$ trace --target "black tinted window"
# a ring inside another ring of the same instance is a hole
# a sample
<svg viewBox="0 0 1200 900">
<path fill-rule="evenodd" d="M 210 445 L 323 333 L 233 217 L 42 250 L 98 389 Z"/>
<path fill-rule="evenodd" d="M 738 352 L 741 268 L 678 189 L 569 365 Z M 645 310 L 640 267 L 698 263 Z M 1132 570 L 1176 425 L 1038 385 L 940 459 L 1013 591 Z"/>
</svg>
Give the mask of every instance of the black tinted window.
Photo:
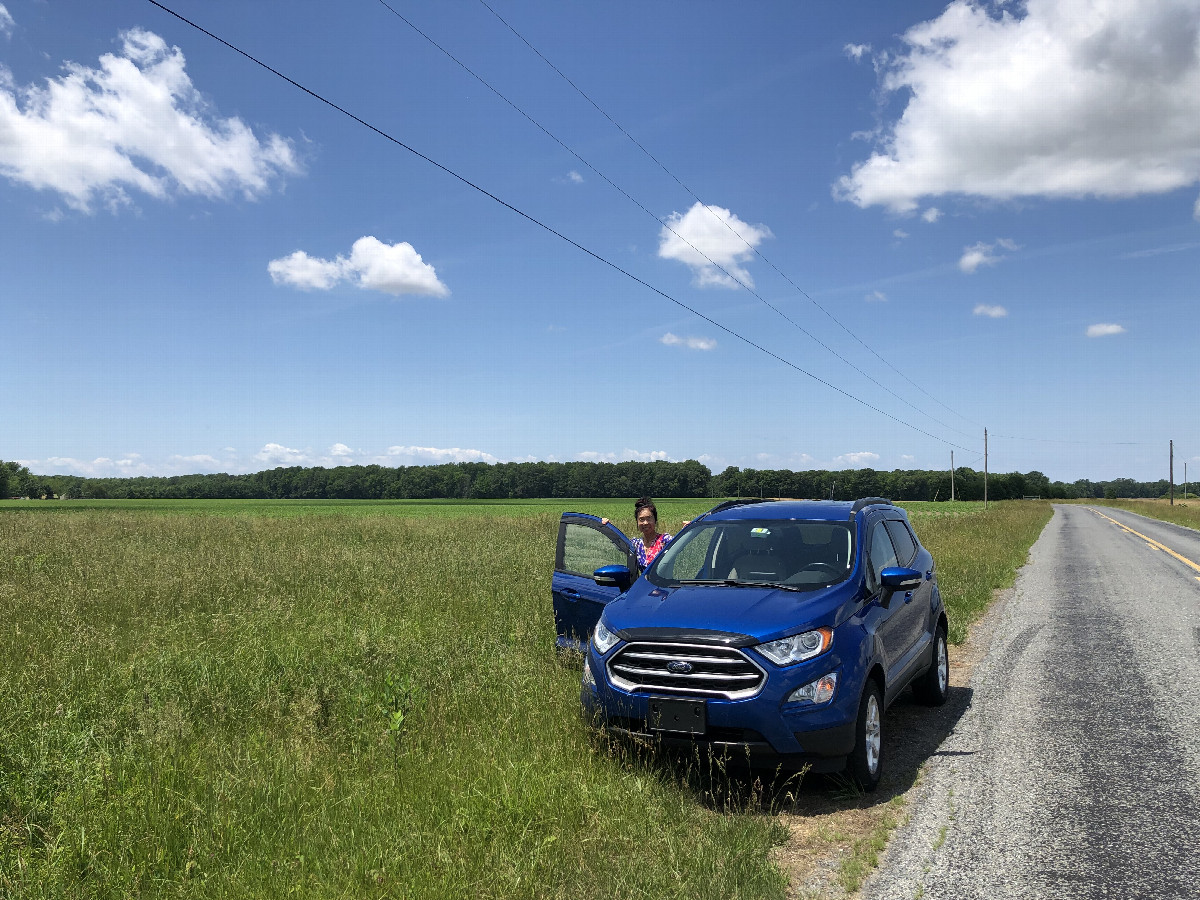
<svg viewBox="0 0 1200 900">
<path fill-rule="evenodd" d="M 885 525 L 890 535 L 897 554 L 898 564 L 908 566 L 914 559 L 916 552 L 916 545 L 915 540 L 904 522 L 897 520 L 887 520 Z"/>
<path fill-rule="evenodd" d="M 868 550 L 868 569 L 869 587 L 872 592 L 880 587 L 879 574 L 883 569 L 898 565 L 898 561 L 895 549 L 884 525 L 880 523 L 872 529 Z"/>
</svg>

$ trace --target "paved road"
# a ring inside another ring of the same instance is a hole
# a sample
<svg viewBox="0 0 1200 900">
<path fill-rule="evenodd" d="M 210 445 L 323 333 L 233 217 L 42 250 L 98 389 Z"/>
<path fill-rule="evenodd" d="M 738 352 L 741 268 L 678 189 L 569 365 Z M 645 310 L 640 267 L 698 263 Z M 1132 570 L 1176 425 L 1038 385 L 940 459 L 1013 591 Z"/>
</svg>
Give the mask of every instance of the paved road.
<svg viewBox="0 0 1200 900">
<path fill-rule="evenodd" d="M 861 892 L 866 900 L 930 898 L 1200 898 L 1200 578 L 1200 572 L 1167 550 L 1200 565 L 1200 533 L 1109 508 L 1061 505 L 1037 543 L 1008 603 L 999 611 L 991 649 L 974 671 L 972 704 L 931 761 L 911 805 L 911 819 L 895 833 L 883 861 Z"/>
</svg>

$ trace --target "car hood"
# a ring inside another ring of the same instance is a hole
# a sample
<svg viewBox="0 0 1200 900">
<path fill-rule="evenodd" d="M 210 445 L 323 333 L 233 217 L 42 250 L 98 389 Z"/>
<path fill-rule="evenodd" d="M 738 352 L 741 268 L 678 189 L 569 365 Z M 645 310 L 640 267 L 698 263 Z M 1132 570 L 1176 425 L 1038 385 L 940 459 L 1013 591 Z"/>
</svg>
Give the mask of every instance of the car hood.
<svg viewBox="0 0 1200 900">
<path fill-rule="evenodd" d="M 608 627 L 631 638 L 650 638 L 656 635 L 685 637 L 685 632 L 694 631 L 748 636 L 756 642 L 773 640 L 807 627 L 836 626 L 842 617 L 839 613 L 856 592 L 854 586 L 847 582 L 812 591 L 799 592 L 766 587 L 733 587 L 722 585 L 685 585 L 659 589 L 642 578 L 623 596 L 607 606 L 604 615 Z"/>
</svg>

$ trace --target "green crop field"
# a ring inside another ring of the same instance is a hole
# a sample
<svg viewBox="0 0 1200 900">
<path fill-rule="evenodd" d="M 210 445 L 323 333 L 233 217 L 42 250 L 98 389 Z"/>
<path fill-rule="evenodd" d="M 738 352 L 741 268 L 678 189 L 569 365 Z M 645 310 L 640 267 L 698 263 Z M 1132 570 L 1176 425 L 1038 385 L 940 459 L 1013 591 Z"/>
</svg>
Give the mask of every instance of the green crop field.
<svg viewBox="0 0 1200 900">
<path fill-rule="evenodd" d="M 632 532 L 632 505 L 626 501 L 511 502 L 85 501 L 0 504 L 0 897 L 282 897 L 782 897 L 788 886 L 769 853 L 787 834 L 771 812 L 796 796 L 769 794 L 747 778 L 632 754 L 590 734 L 578 717 L 579 664 L 555 655 L 549 588 L 558 513 L 569 508 L 608 516 Z M 956 634 L 1011 577 L 1049 514 L 1048 503 L 1004 503 L 984 513 L 973 504 L 909 506 L 916 529 L 937 556 Z M 662 501 L 659 518 L 670 531 L 711 505 L 710 501 Z"/>
</svg>

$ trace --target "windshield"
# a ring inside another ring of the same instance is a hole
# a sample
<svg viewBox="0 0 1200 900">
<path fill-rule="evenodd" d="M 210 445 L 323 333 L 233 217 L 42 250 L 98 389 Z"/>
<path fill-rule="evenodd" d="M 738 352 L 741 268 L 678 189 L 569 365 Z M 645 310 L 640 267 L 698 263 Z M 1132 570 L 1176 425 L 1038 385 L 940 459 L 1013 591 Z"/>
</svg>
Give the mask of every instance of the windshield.
<svg viewBox="0 0 1200 900">
<path fill-rule="evenodd" d="M 853 531 L 847 524 L 824 521 L 742 520 L 736 521 L 697 522 L 679 535 L 655 561 L 646 576 L 654 585 L 667 586 L 687 582 L 724 582 L 777 584 L 803 590 L 825 586 L 846 579 L 853 566 Z"/>
</svg>

